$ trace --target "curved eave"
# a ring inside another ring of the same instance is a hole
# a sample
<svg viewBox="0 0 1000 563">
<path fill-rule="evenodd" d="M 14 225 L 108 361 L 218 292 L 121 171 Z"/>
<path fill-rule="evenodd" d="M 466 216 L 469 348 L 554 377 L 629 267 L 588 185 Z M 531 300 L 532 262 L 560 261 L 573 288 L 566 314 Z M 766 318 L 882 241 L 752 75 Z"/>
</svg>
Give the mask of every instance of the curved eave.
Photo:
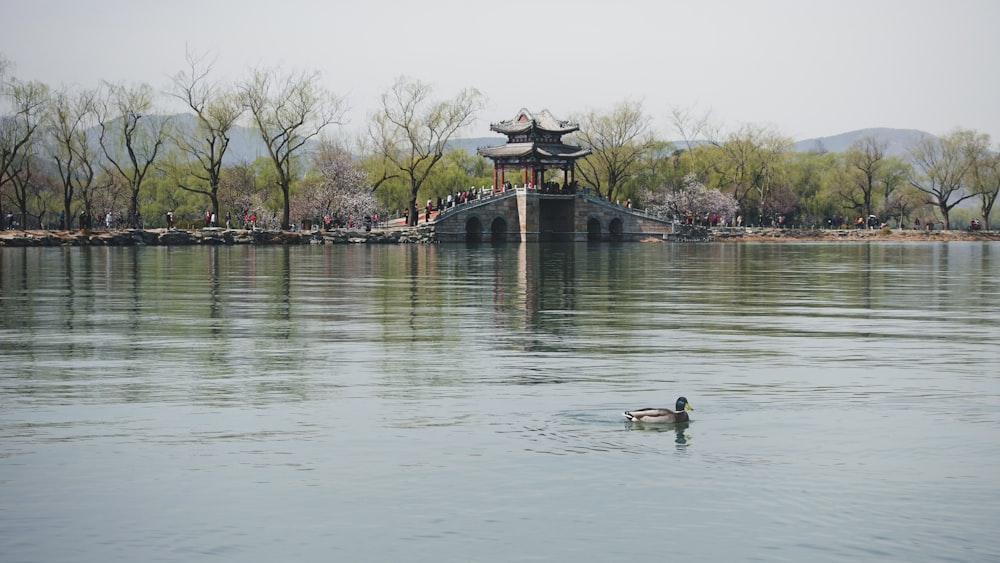
<svg viewBox="0 0 1000 563">
<path fill-rule="evenodd" d="M 513 135 L 524 134 L 534 130 L 544 133 L 559 135 L 565 135 L 579 130 L 579 126 L 574 125 L 570 125 L 559 127 L 542 127 L 530 121 L 526 122 L 514 122 L 508 121 L 490 125 L 490 129 L 498 133 L 508 135 Z"/>
<path fill-rule="evenodd" d="M 559 147 L 537 147 L 537 153 L 543 156 L 573 159 L 581 158 L 591 154 L 592 150 L 571 146 L 563 146 Z"/>
<path fill-rule="evenodd" d="M 527 157 L 544 158 L 555 158 L 569 160 L 581 158 L 591 154 L 591 150 L 569 145 L 537 145 L 533 143 L 509 143 L 505 145 L 490 147 L 484 147 L 477 150 L 478 154 L 484 157 L 494 159 L 522 159 Z"/>
<path fill-rule="evenodd" d="M 489 158 L 513 158 L 526 156 L 532 154 L 535 146 L 531 143 L 509 143 L 504 145 L 489 147 L 482 147 L 477 150 L 479 155 Z"/>
</svg>

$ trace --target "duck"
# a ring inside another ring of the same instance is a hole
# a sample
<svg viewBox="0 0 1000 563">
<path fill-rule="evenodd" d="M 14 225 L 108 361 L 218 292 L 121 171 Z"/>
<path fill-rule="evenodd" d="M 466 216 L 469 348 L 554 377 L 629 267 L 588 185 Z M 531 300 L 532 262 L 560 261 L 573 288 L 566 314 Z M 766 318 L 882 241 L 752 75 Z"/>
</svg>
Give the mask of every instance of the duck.
<svg viewBox="0 0 1000 563">
<path fill-rule="evenodd" d="M 626 411 L 622 414 L 631 422 L 652 423 L 676 423 L 689 421 L 688 410 L 693 411 L 693 407 L 689 404 L 687 399 L 683 396 L 678 398 L 675 404 L 676 412 L 665 408 L 647 408 L 630 411 Z"/>
</svg>

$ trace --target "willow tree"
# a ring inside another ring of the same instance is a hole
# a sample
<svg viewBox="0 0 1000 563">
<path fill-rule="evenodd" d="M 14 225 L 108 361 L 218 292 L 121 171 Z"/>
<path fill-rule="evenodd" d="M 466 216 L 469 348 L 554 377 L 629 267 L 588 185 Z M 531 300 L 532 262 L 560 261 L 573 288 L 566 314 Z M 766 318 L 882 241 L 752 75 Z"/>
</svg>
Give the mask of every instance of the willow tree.
<svg viewBox="0 0 1000 563">
<path fill-rule="evenodd" d="M 15 177 L 24 172 L 31 172 L 25 168 L 30 165 L 32 155 L 37 148 L 49 93 L 47 85 L 39 82 L 19 80 L 15 77 L 8 77 L 8 70 L 12 65 L 0 55 L 0 220 L 6 220 L 2 207 L 4 187 L 9 184 L 13 186 Z"/>
<path fill-rule="evenodd" d="M 866 218 L 873 213 L 873 195 L 879 182 L 881 171 L 886 155 L 887 142 L 872 136 L 865 136 L 853 142 L 847 151 L 845 157 L 850 181 L 844 194 L 852 208 L 856 209 Z"/>
<path fill-rule="evenodd" d="M 296 168 L 298 158 L 309 141 L 317 137 L 327 126 L 342 123 L 347 109 L 346 101 L 321 86 L 319 73 L 282 74 L 275 70 L 256 70 L 250 79 L 239 85 L 242 100 L 252 119 L 266 147 L 276 175 L 276 181 L 283 197 L 282 229 L 288 229 L 290 224 L 290 187 L 298 175 Z"/>
<path fill-rule="evenodd" d="M 972 188 L 972 175 L 981 154 L 986 154 L 990 136 L 971 130 L 956 130 L 943 137 L 927 136 L 911 149 L 909 155 L 914 167 L 914 172 L 909 179 L 910 185 L 929 196 L 928 203 L 936 206 L 941 213 L 945 229 L 950 229 L 949 212 L 960 203 L 975 196 L 976 192 Z"/>
<path fill-rule="evenodd" d="M 89 141 L 87 133 L 94 123 L 94 107 L 96 92 L 92 90 L 73 92 L 64 88 L 52 95 L 47 116 L 48 155 L 55 163 L 62 189 L 62 203 L 63 221 L 59 228 L 69 229 L 72 223 L 73 214 L 72 207 L 77 192 L 85 195 L 93 186 L 98 167 L 98 153 Z"/>
<path fill-rule="evenodd" d="M 691 109 L 676 107 L 671 109 L 671 123 L 674 130 L 679 136 L 681 148 L 676 150 L 672 159 L 677 165 L 681 165 L 686 169 L 683 173 L 694 173 L 701 182 L 708 182 L 709 175 L 714 167 L 715 158 L 711 156 L 712 151 L 698 150 L 702 146 L 721 145 L 721 140 L 720 126 L 714 122 L 710 110 L 696 116 Z"/>
<path fill-rule="evenodd" d="M 388 91 L 382 94 L 378 111 L 373 115 L 369 125 L 370 151 L 387 164 L 387 174 L 383 176 L 383 181 L 394 174 L 402 175 L 409 185 L 408 224 L 412 226 L 417 224 L 417 197 L 419 191 L 431 172 L 444 155 L 449 142 L 458 131 L 471 124 L 485 103 L 485 99 L 476 89 L 464 89 L 450 100 L 441 101 L 432 99 L 432 86 L 408 77 L 399 77 Z"/>
<path fill-rule="evenodd" d="M 203 56 L 197 56 L 188 51 L 187 58 L 188 68 L 173 76 L 173 88 L 170 94 L 179 99 L 194 113 L 195 121 L 194 127 L 175 136 L 174 142 L 181 152 L 196 164 L 192 175 L 196 182 L 178 181 L 178 186 L 183 190 L 203 195 L 209 199 L 211 210 L 216 216 L 220 217 L 219 198 L 223 161 L 230 142 L 229 134 L 244 111 L 242 102 L 235 88 L 211 81 L 208 77 L 213 67 Z"/>
<path fill-rule="evenodd" d="M 651 118 L 644 112 L 642 103 L 638 101 L 622 101 L 608 112 L 591 111 L 576 117 L 580 127 L 573 137 L 583 148 L 590 149 L 591 154 L 576 163 L 576 171 L 588 186 L 594 189 L 598 196 L 613 200 L 620 197 L 622 186 L 637 174 L 659 145 L 656 140 L 651 129 Z"/>
<path fill-rule="evenodd" d="M 95 99 L 98 114 L 99 136 L 98 143 L 107 162 L 106 172 L 121 178 L 128 186 L 130 194 L 127 222 L 134 227 L 142 228 L 140 201 L 141 189 L 159 156 L 168 135 L 169 119 L 152 114 L 155 110 L 153 88 L 146 83 L 133 86 L 105 83 L 102 93 Z"/>
<path fill-rule="evenodd" d="M 1000 193 L 1000 153 L 988 150 L 984 150 L 978 157 L 972 172 L 972 189 L 980 199 L 980 210 L 985 229 L 990 230 L 990 217 L 994 205 Z"/>
<path fill-rule="evenodd" d="M 730 133 L 721 144 L 714 142 L 710 150 L 715 159 L 715 171 L 718 175 L 717 184 L 718 188 L 732 194 L 744 212 L 749 211 L 748 201 L 751 195 L 756 195 L 758 219 L 762 219 L 768 206 L 767 200 L 772 190 L 781 180 L 785 156 L 792 144 L 791 140 L 769 128 L 753 125 L 744 125 Z"/>
</svg>

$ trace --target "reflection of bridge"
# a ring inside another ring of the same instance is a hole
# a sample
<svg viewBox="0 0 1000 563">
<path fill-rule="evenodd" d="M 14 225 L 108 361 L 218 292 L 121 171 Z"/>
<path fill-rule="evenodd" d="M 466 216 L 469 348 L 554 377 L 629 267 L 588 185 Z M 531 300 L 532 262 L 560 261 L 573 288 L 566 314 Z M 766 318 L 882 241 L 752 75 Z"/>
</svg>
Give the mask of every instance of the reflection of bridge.
<svg viewBox="0 0 1000 563">
<path fill-rule="evenodd" d="M 664 234 L 671 232 L 671 223 L 635 210 L 611 203 L 588 193 L 584 189 L 579 193 L 550 192 L 519 188 L 484 197 L 442 211 L 434 221 L 437 240 L 444 242 L 466 242 L 621 241 L 662 240 Z"/>
</svg>

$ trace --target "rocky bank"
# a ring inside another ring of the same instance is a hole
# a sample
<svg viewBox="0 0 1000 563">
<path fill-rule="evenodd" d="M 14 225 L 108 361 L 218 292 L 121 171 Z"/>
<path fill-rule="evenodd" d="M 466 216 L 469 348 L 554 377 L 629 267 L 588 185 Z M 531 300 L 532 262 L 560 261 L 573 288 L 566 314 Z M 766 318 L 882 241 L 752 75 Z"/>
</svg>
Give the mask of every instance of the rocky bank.
<svg viewBox="0 0 1000 563">
<path fill-rule="evenodd" d="M 712 240 L 731 242 L 797 242 L 818 241 L 837 242 L 888 241 L 902 242 L 955 241 L 1000 241 L 1000 231 L 928 230 L 884 229 L 787 229 L 765 228 L 720 228 L 712 230 Z"/>
<path fill-rule="evenodd" d="M 193 230 L 169 230 L 165 229 L 105 231 L 0 231 L 0 247 L 49 246 L 127 246 L 216 245 L 250 244 L 259 245 L 348 244 L 431 244 L 437 242 L 434 225 L 422 225 L 415 227 L 395 227 L 370 231 L 341 229 L 303 232 L 209 228 Z M 666 241 L 761 242 L 805 242 L 809 241 L 848 242 L 879 241 L 1000 241 L 1000 231 L 914 230 L 885 229 L 871 230 L 740 228 L 724 228 L 708 229 L 698 228 L 697 232 L 675 234 L 667 237 Z"/>
<path fill-rule="evenodd" d="M 333 244 L 424 244 L 436 242 L 433 226 L 417 226 L 364 231 L 343 229 L 302 232 L 208 228 L 193 230 L 166 229 L 107 231 L 0 231 L 0 246 L 14 247 L 21 246 L 143 246 L 224 245 L 242 244 L 269 245 Z"/>
</svg>

